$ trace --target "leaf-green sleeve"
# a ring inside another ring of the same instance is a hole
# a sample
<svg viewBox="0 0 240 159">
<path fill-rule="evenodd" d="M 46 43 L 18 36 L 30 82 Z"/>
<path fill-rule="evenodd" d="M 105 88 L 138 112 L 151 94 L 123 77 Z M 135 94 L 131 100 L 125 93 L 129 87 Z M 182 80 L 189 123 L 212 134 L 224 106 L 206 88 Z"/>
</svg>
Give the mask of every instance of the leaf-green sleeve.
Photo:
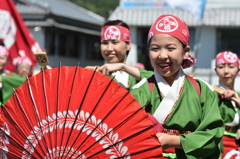
<svg viewBox="0 0 240 159">
<path fill-rule="evenodd" d="M 11 97 L 13 92 L 13 88 L 16 89 L 27 79 L 25 78 L 24 78 L 19 75 L 15 73 L 11 73 L 11 76 L 6 75 L 2 76 L 1 75 L 2 81 L 2 99 L 3 99 L 2 103 L 5 104 L 7 100 Z"/>
</svg>

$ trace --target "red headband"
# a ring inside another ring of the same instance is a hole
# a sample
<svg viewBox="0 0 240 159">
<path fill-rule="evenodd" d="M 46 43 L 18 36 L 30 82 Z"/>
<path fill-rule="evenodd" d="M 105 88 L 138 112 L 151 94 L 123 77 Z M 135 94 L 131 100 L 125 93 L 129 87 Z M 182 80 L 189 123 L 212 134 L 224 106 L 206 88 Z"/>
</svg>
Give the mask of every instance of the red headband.
<svg viewBox="0 0 240 159">
<path fill-rule="evenodd" d="M 132 41 L 130 39 L 130 33 L 129 29 L 126 28 L 121 26 L 115 25 L 106 25 L 108 26 L 104 26 L 102 27 L 101 36 L 101 41 L 106 40 L 120 40 L 128 42 Z"/>
<path fill-rule="evenodd" d="M 0 55 L 8 57 L 9 56 L 9 52 L 8 51 L 4 46 L 0 45 Z"/>
<path fill-rule="evenodd" d="M 217 53 L 215 66 L 217 66 L 221 64 L 227 63 L 237 65 L 235 66 L 239 67 L 239 59 L 237 55 L 238 54 L 236 54 L 232 52 L 227 51 L 223 52 L 220 52 L 218 55 Z"/>
<path fill-rule="evenodd" d="M 148 34 L 148 41 L 156 34 L 162 33 L 171 35 L 172 36 L 176 38 L 180 41 L 185 45 L 188 45 L 190 36 L 188 28 L 185 22 L 178 18 L 178 17 L 171 15 L 162 15 L 157 19 L 151 27 Z M 182 66 L 185 69 L 196 65 L 196 59 L 190 55 L 189 55 L 187 59 L 183 61 Z"/>
<path fill-rule="evenodd" d="M 161 33 L 168 34 L 176 38 L 182 42 L 183 44 L 188 45 L 190 36 L 189 33 L 188 28 L 185 22 L 178 18 L 178 17 L 171 15 L 162 15 L 157 19 L 150 29 L 148 35 L 148 43 L 151 38 L 153 35 Z"/>
<path fill-rule="evenodd" d="M 17 65 L 25 63 L 31 66 L 32 66 L 32 61 L 30 60 L 31 59 L 26 56 L 22 57 L 20 57 L 17 62 Z"/>
</svg>

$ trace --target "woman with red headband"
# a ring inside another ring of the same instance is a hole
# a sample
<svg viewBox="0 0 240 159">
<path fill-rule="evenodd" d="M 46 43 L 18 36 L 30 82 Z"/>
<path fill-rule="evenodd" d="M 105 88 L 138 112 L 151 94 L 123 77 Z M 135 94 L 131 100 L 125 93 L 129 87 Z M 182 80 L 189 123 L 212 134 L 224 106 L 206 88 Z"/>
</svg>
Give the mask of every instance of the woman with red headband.
<svg viewBox="0 0 240 159">
<path fill-rule="evenodd" d="M 183 69 L 194 65 L 196 60 L 189 55 L 190 50 L 189 41 L 189 37 L 190 37 L 187 25 L 182 20 L 175 16 L 171 15 L 161 15 L 155 22 L 150 29 L 148 36 L 149 54 L 151 64 L 154 69 L 154 75 L 148 79 L 144 79 L 134 86 L 131 92 L 141 105 L 145 107 L 146 111 L 152 114 L 164 128 L 162 132 L 156 134 L 163 149 L 163 154 L 164 158 L 192 159 L 217 159 L 220 155 L 219 143 L 223 134 L 223 122 L 221 118 L 216 97 L 214 94 L 213 88 L 208 84 L 198 79 L 194 79 L 184 74 Z"/>
<path fill-rule="evenodd" d="M 25 78 L 23 78 L 17 74 L 15 73 L 4 70 L 4 68 L 8 60 L 9 53 L 7 49 L 4 46 L 0 45 L 0 105 L 5 104 L 7 100 L 11 97 L 13 92 L 13 88 L 18 88 L 25 80 Z"/>
<path fill-rule="evenodd" d="M 239 71 L 239 60 L 238 56 L 234 53 L 233 52 L 225 51 L 226 52 L 221 52 L 216 56 L 215 69 L 217 76 L 218 74 L 219 80 L 219 84 L 218 88 L 222 89 L 221 90 L 220 95 L 216 93 L 219 98 L 219 107 L 222 118 L 225 124 L 225 129 L 223 138 L 224 153 L 222 154 L 222 158 L 225 159 L 232 159 L 239 158 L 240 156 L 239 145 L 236 138 L 240 139 L 239 138 L 240 136 L 237 137 L 236 132 L 239 131 L 238 129 L 240 125 L 239 123 L 240 119 L 239 117 L 240 111 L 240 92 L 236 92 L 234 88 L 234 83 Z"/>
<path fill-rule="evenodd" d="M 17 62 L 16 69 L 18 73 L 21 77 L 27 77 L 31 74 L 32 70 L 32 62 L 29 57 L 25 56 L 21 57 L 19 57 Z"/>
<path fill-rule="evenodd" d="M 125 64 L 128 55 L 131 48 L 131 43 L 129 27 L 126 23 L 120 20 L 112 20 L 114 21 L 109 21 L 104 24 L 102 28 L 101 35 L 101 52 L 102 56 L 106 62 L 107 64 L 104 65 L 98 68 L 97 71 L 101 72 L 106 75 L 112 77 L 114 76 L 114 79 L 125 88 L 129 89 L 142 79 L 142 78 L 146 77 L 150 77 L 153 73 L 152 71 L 148 71 L 144 69 L 138 68 L 131 66 Z"/>
</svg>

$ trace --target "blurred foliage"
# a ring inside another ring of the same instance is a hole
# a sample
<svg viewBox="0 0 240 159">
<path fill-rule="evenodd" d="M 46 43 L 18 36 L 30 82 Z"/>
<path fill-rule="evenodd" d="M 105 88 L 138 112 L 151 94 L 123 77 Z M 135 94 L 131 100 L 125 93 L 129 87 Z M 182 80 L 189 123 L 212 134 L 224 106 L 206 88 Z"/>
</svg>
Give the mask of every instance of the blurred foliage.
<svg viewBox="0 0 240 159">
<path fill-rule="evenodd" d="M 76 4 L 89 10 L 106 18 L 106 20 L 109 16 L 110 12 L 112 12 L 118 5 L 119 7 L 119 0 L 67 0 L 70 1 Z"/>
</svg>

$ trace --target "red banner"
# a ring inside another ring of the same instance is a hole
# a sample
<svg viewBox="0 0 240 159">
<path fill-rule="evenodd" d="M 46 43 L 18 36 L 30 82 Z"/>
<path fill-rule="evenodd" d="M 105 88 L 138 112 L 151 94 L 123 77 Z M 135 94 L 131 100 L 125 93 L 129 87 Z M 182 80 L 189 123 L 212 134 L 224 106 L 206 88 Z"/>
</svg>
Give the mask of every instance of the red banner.
<svg viewBox="0 0 240 159">
<path fill-rule="evenodd" d="M 32 60 L 33 66 L 33 68 L 36 64 L 36 60 L 34 54 L 34 53 L 38 52 L 43 51 L 36 41 L 34 39 L 30 32 L 24 23 L 24 22 L 21 16 L 17 10 L 13 1 L 14 0 L 1 0 L 0 11 L 0 41 L 2 41 L 7 49 L 8 49 L 10 54 L 9 56 L 9 60 L 4 70 L 8 70 L 16 73 L 15 66 L 20 55 L 21 56 L 27 56 Z"/>
</svg>

